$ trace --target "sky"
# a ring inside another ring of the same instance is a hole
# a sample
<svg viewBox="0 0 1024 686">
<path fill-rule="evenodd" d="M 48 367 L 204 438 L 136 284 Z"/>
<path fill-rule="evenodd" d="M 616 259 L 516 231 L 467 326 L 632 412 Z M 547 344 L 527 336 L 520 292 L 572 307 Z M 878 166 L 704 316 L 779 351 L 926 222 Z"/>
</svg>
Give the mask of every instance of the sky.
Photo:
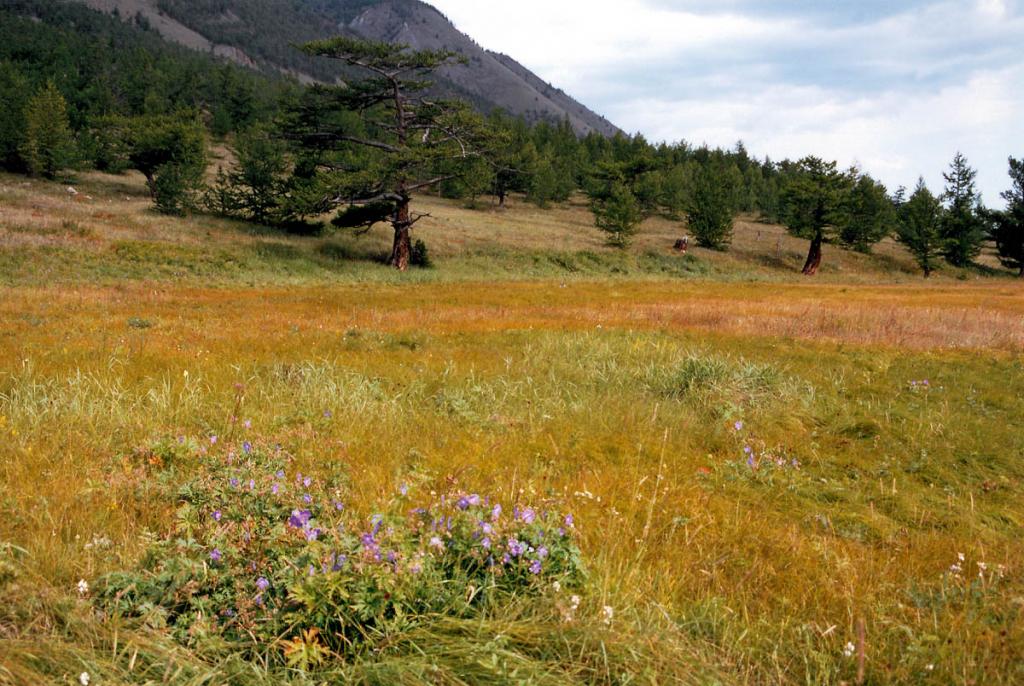
<svg viewBox="0 0 1024 686">
<path fill-rule="evenodd" d="M 740 139 L 753 155 L 795 159 L 811 154 L 859 167 L 894 189 L 901 184 L 912 188 L 921 175 L 934 192 L 943 189 L 942 173 L 958 150 L 978 169 L 978 186 L 987 205 L 1001 206 L 1000 193 L 1008 187 L 1007 156 L 1024 157 L 1024 0 L 524 0 L 430 0 L 459 27 L 485 48 L 508 54 L 628 132 L 641 133 L 650 140 L 731 147 Z"/>
</svg>

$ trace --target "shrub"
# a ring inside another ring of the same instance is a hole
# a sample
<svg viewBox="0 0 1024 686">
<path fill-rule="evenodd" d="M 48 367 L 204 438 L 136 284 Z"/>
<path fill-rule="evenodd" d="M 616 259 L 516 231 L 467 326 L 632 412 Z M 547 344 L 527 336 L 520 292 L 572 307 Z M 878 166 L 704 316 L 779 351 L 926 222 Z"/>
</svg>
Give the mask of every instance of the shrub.
<svg viewBox="0 0 1024 686">
<path fill-rule="evenodd" d="M 173 163 L 169 163 L 158 168 L 152 184 L 154 203 L 157 210 L 163 214 L 174 215 L 183 215 L 197 208 L 198 196 L 202 183 L 202 169 Z"/>
<path fill-rule="evenodd" d="M 441 619 L 469 618 L 501 601 L 538 596 L 555 581 L 570 587 L 581 582 L 583 573 L 571 518 L 526 507 L 503 510 L 501 504 L 480 495 L 454 492 L 419 501 L 404 490 L 376 514 L 365 518 L 347 510 L 338 480 L 319 481 L 292 471 L 288 456 L 279 450 L 260 451 L 246 442 L 239 455 L 202 458 L 195 477 L 179 487 L 176 525 L 170 534 L 152 540 L 137 569 L 108 575 L 99 585 L 98 603 L 110 612 L 145 618 L 151 625 L 167 628 L 178 641 L 195 648 L 228 646 L 251 655 L 274 645 L 271 659 L 307 670 L 326 663 L 330 655 L 352 658 L 370 653 L 409 631 Z M 173 484 L 172 471 L 156 479 Z M 177 459 L 160 459 L 171 471 Z"/>
<path fill-rule="evenodd" d="M 421 240 L 416 240 L 412 247 L 410 258 L 410 264 L 424 268 L 428 268 L 432 267 L 432 262 L 428 252 L 428 248 L 425 242 Z"/>
</svg>

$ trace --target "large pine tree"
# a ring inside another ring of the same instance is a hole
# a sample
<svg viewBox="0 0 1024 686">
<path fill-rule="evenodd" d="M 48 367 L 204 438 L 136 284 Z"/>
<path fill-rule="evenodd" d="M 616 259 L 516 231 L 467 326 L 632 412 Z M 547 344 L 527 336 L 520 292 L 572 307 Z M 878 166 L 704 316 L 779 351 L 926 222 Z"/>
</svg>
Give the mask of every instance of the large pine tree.
<svg viewBox="0 0 1024 686">
<path fill-rule="evenodd" d="M 946 187 L 943 197 L 947 209 L 942 222 L 943 253 L 949 263 L 958 267 L 969 267 L 975 258 L 979 255 L 986 237 L 986 224 L 975 184 L 977 171 L 970 167 L 965 156 L 958 152 L 944 176 Z"/>
<path fill-rule="evenodd" d="M 802 273 L 811 277 L 818 272 L 822 261 L 822 247 L 825 240 L 837 232 L 842 223 L 851 181 L 850 176 L 839 171 L 835 162 L 827 162 L 814 156 L 801 159 L 791 171 L 783 193 L 782 219 L 789 232 L 795 236 L 811 240 L 807 258 Z"/>
<path fill-rule="evenodd" d="M 303 45 L 306 54 L 340 60 L 361 74 L 341 87 L 321 86 L 310 90 L 306 99 L 292 115 L 287 134 L 298 144 L 300 156 L 293 185 L 294 213 L 310 217 L 341 208 L 333 223 L 343 227 L 367 227 L 379 222 L 389 222 L 395 234 L 389 264 L 399 270 L 407 270 L 411 255 L 411 229 L 423 215 L 414 215 L 411 209 L 413 193 L 458 176 L 467 165 L 459 165 L 481 155 L 491 141 L 485 122 L 464 103 L 438 99 L 429 95 L 430 82 L 425 78 L 441 67 L 461 60 L 456 53 L 445 51 L 415 51 L 406 46 L 340 37 Z"/>
</svg>

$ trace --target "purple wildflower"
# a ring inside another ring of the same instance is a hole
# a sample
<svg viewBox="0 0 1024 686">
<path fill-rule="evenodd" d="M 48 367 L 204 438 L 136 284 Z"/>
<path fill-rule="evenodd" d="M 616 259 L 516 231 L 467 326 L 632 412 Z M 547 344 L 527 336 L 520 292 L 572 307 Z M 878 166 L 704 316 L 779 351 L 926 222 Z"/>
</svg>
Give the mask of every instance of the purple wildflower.
<svg viewBox="0 0 1024 686">
<path fill-rule="evenodd" d="M 548 557 L 550 551 L 546 547 L 540 546 L 536 552 L 538 560 L 542 560 Z"/>
<path fill-rule="evenodd" d="M 567 514 L 564 519 L 564 526 L 570 529 L 574 527 L 574 518 L 572 514 Z"/>
<path fill-rule="evenodd" d="M 254 599 L 255 604 L 262 607 L 263 605 L 263 598 L 262 594 L 257 594 Z"/>
<path fill-rule="evenodd" d="M 307 504 L 308 504 L 312 503 L 313 499 L 311 495 L 307 493 L 308 494 L 304 494 L 303 499 L 303 501 Z"/>
<path fill-rule="evenodd" d="M 303 483 L 304 487 L 308 488 L 311 486 L 313 481 L 312 478 L 308 476 L 304 478 Z"/>
<path fill-rule="evenodd" d="M 252 424 L 251 420 L 247 419 L 243 422 L 243 424 L 244 428 L 249 429 L 251 428 Z"/>
<path fill-rule="evenodd" d="M 216 548 L 211 551 L 209 556 L 211 561 L 215 563 L 219 562 L 222 558 L 222 552 Z"/>
<path fill-rule="evenodd" d="M 344 510 L 344 505 L 343 503 L 339 501 L 335 501 L 334 504 L 335 509 L 340 512 Z"/>
<path fill-rule="evenodd" d="M 481 497 L 477 494 L 472 494 L 468 496 L 468 501 L 469 505 L 474 507 L 479 506 L 481 502 Z"/>
<path fill-rule="evenodd" d="M 483 533 L 489 535 L 493 533 L 493 526 L 486 522 L 480 522 L 480 528 Z"/>
<path fill-rule="evenodd" d="M 222 518 L 222 512 L 219 510 L 217 510 L 213 512 L 212 517 L 216 522 L 220 522 Z"/>
<path fill-rule="evenodd" d="M 445 545 L 441 538 L 437 536 L 435 536 L 430 539 L 429 544 L 430 546 L 439 550 L 444 550 Z"/>
<path fill-rule="evenodd" d="M 750 455 L 747 460 L 747 465 L 752 469 L 756 468 L 756 463 L 753 455 Z"/>
<path fill-rule="evenodd" d="M 237 488 L 239 485 L 239 480 L 236 478 L 231 478 L 229 481 L 230 486 L 233 488 Z"/>
<path fill-rule="evenodd" d="M 529 568 L 530 572 L 535 575 L 539 575 L 542 570 L 542 562 L 539 560 L 534 560 L 531 564 Z"/>
<path fill-rule="evenodd" d="M 317 540 L 322 532 L 320 529 L 313 529 L 306 532 L 306 537 L 307 541 L 312 542 Z"/>
<path fill-rule="evenodd" d="M 257 588 L 262 592 L 267 590 L 270 586 L 270 582 L 265 577 L 261 577 L 257 579 L 256 584 Z"/>
<path fill-rule="evenodd" d="M 741 421 L 736 421 L 734 425 L 734 430 L 738 432 L 743 430 L 745 424 Z"/>
<path fill-rule="evenodd" d="M 536 517 L 535 511 L 531 508 L 527 507 L 520 514 L 520 519 L 526 524 L 531 524 L 535 521 Z"/>
<path fill-rule="evenodd" d="M 481 542 L 481 546 L 485 549 L 491 549 L 492 545 L 491 540 L 489 537 L 484 537 Z"/>
<path fill-rule="evenodd" d="M 470 506 L 469 498 L 465 496 L 461 496 L 455 505 L 461 510 L 467 510 Z"/>
<path fill-rule="evenodd" d="M 249 484 L 249 488 L 251 491 L 256 489 L 256 484 L 255 480 L 251 479 L 250 478 Z"/>
<path fill-rule="evenodd" d="M 249 441 L 245 441 L 243 444 L 243 452 L 248 455 L 252 452 L 252 445 Z"/>
<path fill-rule="evenodd" d="M 374 534 L 368 532 L 361 536 L 361 541 L 363 546 L 368 549 L 376 546 L 376 540 Z"/>
<path fill-rule="evenodd" d="M 215 434 L 210 437 L 210 441 L 211 445 L 216 445 L 218 438 Z"/>
<path fill-rule="evenodd" d="M 407 484 L 402 484 L 399 488 L 399 492 L 402 497 L 403 497 L 407 496 L 409 489 L 409 488 Z"/>
<path fill-rule="evenodd" d="M 502 508 L 500 504 L 495 504 L 492 510 L 491 517 L 493 521 L 497 521 L 500 517 L 502 512 Z"/>
<path fill-rule="evenodd" d="M 291 513 L 288 524 L 295 528 L 305 528 L 312 518 L 312 513 L 308 510 L 296 510 Z"/>
<path fill-rule="evenodd" d="M 526 548 L 525 544 L 514 538 L 510 538 L 508 541 L 508 553 L 513 557 L 521 557 L 525 552 Z"/>
<path fill-rule="evenodd" d="M 271 491 L 273 495 L 278 495 L 280 490 L 280 488 L 279 484 L 275 483 L 271 486 Z"/>
<path fill-rule="evenodd" d="M 282 470 L 280 470 L 275 473 L 276 478 L 280 479 L 284 479 L 285 477 L 285 472 Z"/>
</svg>

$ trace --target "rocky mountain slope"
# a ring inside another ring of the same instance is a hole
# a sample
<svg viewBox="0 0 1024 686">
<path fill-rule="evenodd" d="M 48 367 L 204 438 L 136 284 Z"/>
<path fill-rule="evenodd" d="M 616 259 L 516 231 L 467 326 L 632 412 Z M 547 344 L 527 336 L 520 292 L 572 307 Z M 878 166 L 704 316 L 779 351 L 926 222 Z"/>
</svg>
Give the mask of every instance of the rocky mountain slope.
<svg viewBox="0 0 1024 686">
<path fill-rule="evenodd" d="M 498 108 L 531 121 L 557 121 L 567 118 L 581 136 L 592 131 L 613 136 L 619 129 L 559 89 L 547 83 L 512 58 L 486 50 L 460 31 L 438 10 L 419 0 L 77 0 L 90 6 L 151 27 L 167 39 L 197 50 L 216 54 L 247 66 L 283 71 L 306 81 L 344 81 L 345 73 L 337 64 L 304 56 L 292 47 L 295 43 L 344 33 L 376 40 L 404 43 L 419 49 L 450 49 L 466 57 L 467 64 L 447 68 L 438 76 L 439 89 L 466 99 L 485 112 Z"/>
</svg>

